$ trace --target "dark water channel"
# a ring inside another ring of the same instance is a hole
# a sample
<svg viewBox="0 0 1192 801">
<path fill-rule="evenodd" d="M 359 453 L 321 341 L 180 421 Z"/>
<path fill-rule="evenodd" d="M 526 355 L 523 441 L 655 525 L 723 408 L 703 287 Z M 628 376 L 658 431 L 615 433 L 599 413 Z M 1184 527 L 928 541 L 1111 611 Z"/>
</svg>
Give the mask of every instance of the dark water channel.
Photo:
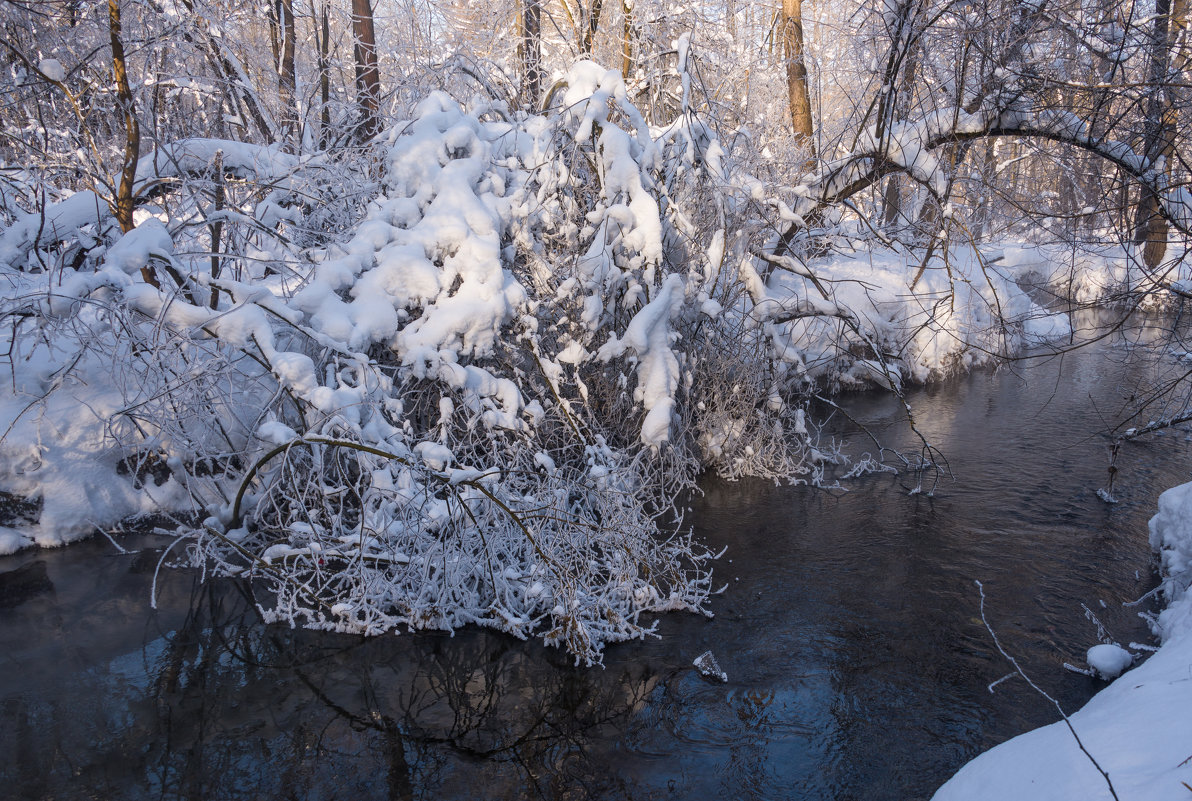
<svg viewBox="0 0 1192 801">
<path fill-rule="evenodd" d="M 479 631 L 361 639 L 263 627 L 234 584 L 200 587 L 191 573 L 163 571 L 158 612 L 147 605 L 161 542 L 147 537 L 122 539 L 125 555 L 101 538 L 58 551 L 31 551 L 0 559 L 0 797 L 28 799 L 715 799 L 925 799 L 968 758 L 1018 733 L 1057 718 L 1018 678 L 986 688 L 1009 671 L 979 619 L 976 579 L 987 588 L 989 621 L 1037 682 L 1072 710 L 1088 699 L 1099 683 L 1061 669 L 1098 640 L 1085 603 L 1121 643 L 1151 641 L 1136 610 L 1121 607 L 1154 587 L 1145 527 L 1161 489 L 1189 479 L 1192 453 L 1185 431 L 1124 446 L 1118 462 L 1117 505 L 1106 505 L 1094 493 L 1107 479 L 1107 441 L 1097 434 L 1148 376 L 1146 370 L 1123 361 L 1123 348 L 1108 345 L 1031 367 L 972 376 L 913 393 L 909 399 L 926 435 L 947 455 L 954 473 L 931 496 L 909 494 L 911 475 L 874 475 L 850 483 L 847 493 L 710 480 L 696 510 L 697 528 L 712 549 L 729 548 L 716 573 L 730 588 L 713 602 L 714 620 L 674 615 L 662 619 L 662 639 L 611 647 L 603 669 L 575 669 L 561 652 Z M 846 400 L 849 413 L 894 444 L 914 445 L 891 398 L 865 394 Z M 690 668 L 692 659 L 710 647 L 729 676 L 727 685 L 709 683 Z"/>
</svg>

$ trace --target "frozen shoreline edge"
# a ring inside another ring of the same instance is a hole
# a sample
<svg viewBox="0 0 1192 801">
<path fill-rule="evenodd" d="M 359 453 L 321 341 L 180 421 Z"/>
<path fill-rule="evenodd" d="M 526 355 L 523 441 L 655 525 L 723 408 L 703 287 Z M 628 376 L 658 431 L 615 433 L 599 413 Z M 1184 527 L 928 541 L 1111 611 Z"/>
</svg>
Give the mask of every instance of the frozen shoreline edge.
<svg viewBox="0 0 1192 801">
<path fill-rule="evenodd" d="M 1192 780 L 1192 743 L 1187 738 L 1192 707 L 1192 559 L 1192 482 L 1166 490 L 1159 498 L 1159 510 L 1150 522 L 1150 544 L 1161 556 L 1163 591 L 1168 603 L 1157 621 L 1156 632 L 1164 641 L 1158 651 L 1137 668 L 1129 670 L 1068 717 L 1084 745 L 1109 775 L 1118 800 L 1187 801 Z M 1017 801 L 1096 801 L 1113 798 L 1104 778 L 1080 749 L 1063 720 L 1010 739 L 971 760 L 937 791 L 932 801 L 991 801 L 1002 798 Z"/>
</svg>

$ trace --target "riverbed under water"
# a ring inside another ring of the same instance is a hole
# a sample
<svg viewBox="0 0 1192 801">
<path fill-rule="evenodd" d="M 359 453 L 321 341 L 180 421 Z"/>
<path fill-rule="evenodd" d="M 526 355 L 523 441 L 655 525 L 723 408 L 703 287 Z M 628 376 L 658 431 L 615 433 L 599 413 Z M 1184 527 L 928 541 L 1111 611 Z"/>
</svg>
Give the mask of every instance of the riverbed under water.
<svg viewBox="0 0 1192 801">
<path fill-rule="evenodd" d="M 968 759 L 1015 734 L 1058 719 L 1056 711 L 1017 677 L 987 689 L 1010 671 L 980 617 L 977 579 L 986 587 L 988 622 L 1036 682 L 1071 712 L 1102 684 L 1062 668 L 1099 640 L 1089 609 L 1119 643 L 1152 642 L 1137 609 L 1122 607 L 1155 587 L 1145 525 L 1161 489 L 1190 479 L 1192 448 L 1183 430 L 1122 446 L 1112 506 L 1095 495 L 1108 479 L 1108 440 L 1099 434 L 1150 376 L 1117 345 L 1107 344 L 1058 359 L 954 380 L 907 395 L 923 432 L 952 466 L 931 495 L 918 493 L 913 473 L 867 475 L 839 491 L 707 480 L 693 516 L 698 533 L 713 551 L 728 547 L 715 572 L 728 591 L 712 600 L 713 620 L 678 614 L 662 618 L 659 639 L 611 646 L 602 669 L 575 668 L 563 652 L 481 631 L 356 638 L 262 626 L 236 584 L 200 585 L 191 572 L 164 570 L 158 577 L 159 609 L 148 608 L 161 540 L 149 537 L 99 538 L 58 551 L 28 551 L 0 559 L 0 795 L 17 798 L 370 799 L 924 799 Z M 843 400 L 849 414 L 889 444 L 915 450 L 894 397 L 866 393 Z M 729 676 L 727 684 L 709 682 L 690 666 L 708 648 Z M 852 452 L 865 450 L 866 438 L 838 420 Z"/>
</svg>

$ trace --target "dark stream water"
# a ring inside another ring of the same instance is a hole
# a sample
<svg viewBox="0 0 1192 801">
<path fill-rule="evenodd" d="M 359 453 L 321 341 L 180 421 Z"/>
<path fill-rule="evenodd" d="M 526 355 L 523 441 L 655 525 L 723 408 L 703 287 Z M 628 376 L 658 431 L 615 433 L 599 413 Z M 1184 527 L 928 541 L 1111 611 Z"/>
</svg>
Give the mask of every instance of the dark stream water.
<svg viewBox="0 0 1192 801">
<path fill-rule="evenodd" d="M 924 433 L 948 456 L 953 472 L 931 496 L 908 494 L 914 476 L 881 474 L 850 482 L 848 493 L 709 480 L 695 511 L 696 528 L 713 549 L 729 548 L 716 571 L 730 588 L 713 602 L 714 621 L 681 614 L 663 618 L 660 639 L 611 647 L 603 669 L 577 669 L 558 651 L 479 631 L 360 639 L 262 626 L 235 584 L 200 587 L 192 573 L 162 571 L 158 611 L 147 604 L 161 541 L 127 536 L 121 553 L 102 537 L 61 551 L 29 551 L 0 559 L 0 797 L 27 799 L 515 799 L 925 799 L 969 757 L 1058 716 L 1018 678 L 986 688 L 1009 671 L 980 620 L 975 579 L 985 584 L 989 622 L 1035 680 L 1071 711 L 1089 699 L 1099 682 L 1061 669 L 1098 640 L 1085 603 L 1120 642 L 1151 642 L 1137 609 L 1121 607 L 1154 587 L 1145 526 L 1160 490 L 1190 478 L 1192 451 L 1184 431 L 1123 446 L 1112 507 L 1094 495 L 1107 479 L 1107 440 L 1098 434 L 1149 376 L 1147 370 L 1125 361 L 1121 346 L 1105 346 L 1013 371 L 983 373 L 914 392 L 909 398 Z M 850 414 L 892 444 L 913 445 L 893 398 L 863 394 L 845 401 Z M 693 657 L 711 648 L 730 680 L 711 684 L 690 668 Z M 849 435 L 850 448 L 863 449 L 864 437 Z"/>
</svg>

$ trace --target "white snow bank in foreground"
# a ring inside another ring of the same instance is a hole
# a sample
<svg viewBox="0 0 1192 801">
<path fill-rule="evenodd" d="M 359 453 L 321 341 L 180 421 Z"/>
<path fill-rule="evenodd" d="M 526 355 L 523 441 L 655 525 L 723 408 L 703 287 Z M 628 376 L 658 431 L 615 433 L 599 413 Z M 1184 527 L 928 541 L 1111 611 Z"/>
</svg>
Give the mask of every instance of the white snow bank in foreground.
<svg viewBox="0 0 1192 801">
<path fill-rule="evenodd" d="M 1187 801 L 1192 795 L 1185 784 L 1192 785 L 1192 595 L 1187 591 L 1192 579 L 1192 482 L 1166 491 L 1159 498 L 1159 511 L 1150 522 L 1151 545 L 1161 553 L 1165 595 L 1169 603 L 1155 628 L 1164 641 L 1160 650 L 1140 666 L 1124 674 L 1069 718 L 1086 748 L 1108 773 L 1119 801 Z M 1094 801 L 1111 798 L 1107 783 L 1080 749 L 1062 721 L 1012 739 L 971 761 L 937 792 L 933 801 L 976 801 L 1012 799 L 1016 801 Z"/>
<path fill-rule="evenodd" d="M 1192 641 L 1192 593 L 1188 592 L 1192 584 L 1192 482 L 1165 491 L 1159 498 L 1159 512 L 1149 522 L 1151 548 L 1159 553 L 1164 580 L 1163 591 L 1169 602 L 1166 609 L 1159 616 L 1157 632 L 1165 641 L 1173 641 L 1179 638 Z M 1185 661 L 1192 666 L 1192 660 Z"/>
</svg>

